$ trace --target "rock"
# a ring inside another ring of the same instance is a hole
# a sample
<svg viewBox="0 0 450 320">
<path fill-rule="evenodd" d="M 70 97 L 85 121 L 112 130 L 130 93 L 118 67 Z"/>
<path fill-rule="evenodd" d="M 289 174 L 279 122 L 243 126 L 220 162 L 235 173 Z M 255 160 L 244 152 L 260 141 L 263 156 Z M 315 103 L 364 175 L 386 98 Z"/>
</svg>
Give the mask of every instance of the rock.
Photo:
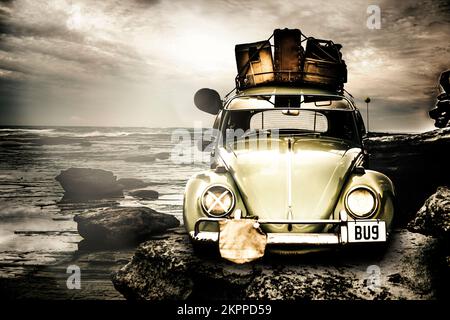
<svg viewBox="0 0 450 320">
<path fill-rule="evenodd" d="M 168 229 L 179 226 L 179 220 L 171 215 L 156 212 L 156 211 L 146 207 L 117 207 L 80 214 L 73 218 L 78 224 L 78 232 L 87 242 L 92 244 L 97 247 L 121 247 L 136 244 L 148 239 L 153 235 L 162 233 Z"/>
<path fill-rule="evenodd" d="M 55 179 L 60 183 L 65 192 L 65 199 L 71 198 L 80 199 L 92 199 L 111 196 L 123 196 L 122 192 L 123 188 L 117 181 L 113 173 L 109 171 L 99 169 L 81 168 L 72 168 L 62 171 Z"/>
<path fill-rule="evenodd" d="M 83 141 L 78 144 L 83 147 L 88 147 L 92 146 L 92 143 L 88 141 Z"/>
<path fill-rule="evenodd" d="M 333 253 L 282 257 L 269 255 L 262 260 L 242 265 L 236 265 L 216 257 L 199 257 L 194 254 L 187 235 L 173 232 L 168 239 L 149 241 L 141 244 L 130 262 L 112 276 L 115 288 L 130 300 L 163 300 L 196 299 L 200 300 L 245 299 L 265 300 L 270 299 L 433 299 L 436 294 L 433 287 L 434 269 L 430 267 L 430 257 L 433 253 L 435 241 L 433 238 L 404 230 L 393 233 L 390 246 L 384 256 L 374 255 L 367 249 L 363 252 Z M 381 271 L 379 281 L 373 281 L 373 277 L 367 271 L 373 269 Z"/>
<path fill-rule="evenodd" d="M 117 182 L 125 188 L 123 189 L 133 189 L 142 188 L 146 187 L 150 185 L 150 183 L 147 183 L 139 179 L 133 178 L 122 178 L 117 180 Z"/>
<path fill-rule="evenodd" d="M 139 156 L 134 156 L 128 157 L 123 160 L 126 162 L 152 162 L 156 160 L 156 157 L 152 155 L 137 155 Z"/>
<path fill-rule="evenodd" d="M 440 238 L 449 238 L 450 232 L 450 189 L 447 187 L 439 187 L 435 193 L 428 198 L 423 206 L 417 213 L 415 217 L 408 225 L 408 229 L 413 232 L 418 232 L 427 235 L 431 235 Z"/>
<path fill-rule="evenodd" d="M 445 128 L 418 134 L 372 134 L 365 144 L 370 154 L 369 168 L 386 174 L 394 183 L 398 205 L 396 213 L 396 221 L 401 225 L 406 225 L 423 204 L 427 197 L 435 191 L 437 187 L 444 185 L 450 185 L 450 153 L 446 152 L 450 145 L 450 128 Z"/>
<path fill-rule="evenodd" d="M 146 200 L 154 200 L 158 199 L 159 195 L 160 194 L 156 191 L 152 190 L 137 190 L 130 193 L 133 197 L 135 197 Z"/>
<path fill-rule="evenodd" d="M 154 156 L 157 158 L 155 159 L 162 160 L 166 160 L 170 158 L 170 153 L 168 152 L 159 152 L 161 153 L 156 153 Z"/>
<path fill-rule="evenodd" d="M 151 148 L 151 146 L 149 145 L 139 145 L 138 148 L 138 150 L 150 150 Z"/>
</svg>

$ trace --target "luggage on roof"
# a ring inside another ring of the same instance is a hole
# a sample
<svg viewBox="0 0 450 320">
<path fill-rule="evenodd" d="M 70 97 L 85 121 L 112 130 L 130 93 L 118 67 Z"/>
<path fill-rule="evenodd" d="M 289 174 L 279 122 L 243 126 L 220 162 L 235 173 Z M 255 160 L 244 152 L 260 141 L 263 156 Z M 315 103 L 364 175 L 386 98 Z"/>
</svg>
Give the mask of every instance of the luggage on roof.
<svg viewBox="0 0 450 320">
<path fill-rule="evenodd" d="M 251 87 L 270 84 L 281 85 L 304 85 L 322 87 L 334 90 L 341 91 L 347 80 L 347 70 L 345 62 L 342 58 L 341 45 L 333 43 L 332 41 L 305 37 L 299 29 L 275 29 L 273 35 L 274 40 L 273 59 L 272 55 L 272 48 L 269 40 L 252 43 L 236 45 L 235 49 L 238 72 L 236 79 L 236 89 L 241 90 Z M 302 43 L 306 43 L 305 48 Z"/>
<path fill-rule="evenodd" d="M 301 31 L 297 29 L 276 29 L 274 32 L 274 68 L 276 72 L 275 77 L 276 81 L 283 82 L 296 82 L 301 81 L 301 76 L 302 62 L 304 58 L 304 49 L 301 45 Z"/>
<path fill-rule="evenodd" d="M 335 44 L 330 40 L 326 40 L 311 38 L 307 39 L 305 58 L 303 64 L 303 83 L 322 86 L 328 86 L 337 89 L 347 82 L 347 70 L 345 62 L 342 59 L 342 54 L 340 51 L 342 47 L 340 44 Z"/>
<path fill-rule="evenodd" d="M 236 61 L 238 73 L 237 79 L 238 87 L 250 87 L 274 81 L 273 62 L 270 42 L 266 41 L 261 41 L 259 42 L 236 45 L 235 48 Z"/>
</svg>

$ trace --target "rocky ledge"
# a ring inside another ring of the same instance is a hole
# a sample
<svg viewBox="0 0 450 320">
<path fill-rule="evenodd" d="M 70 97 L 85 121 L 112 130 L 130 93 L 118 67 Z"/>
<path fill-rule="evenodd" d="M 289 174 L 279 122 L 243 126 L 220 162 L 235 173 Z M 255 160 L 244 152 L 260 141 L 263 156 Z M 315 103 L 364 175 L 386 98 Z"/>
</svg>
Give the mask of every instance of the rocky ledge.
<svg viewBox="0 0 450 320">
<path fill-rule="evenodd" d="M 268 255 L 263 260 L 243 265 L 236 265 L 223 260 L 216 256 L 199 257 L 194 254 L 187 235 L 181 232 L 175 232 L 169 235 L 167 239 L 149 241 L 140 245 L 131 261 L 113 276 L 113 283 L 116 289 L 123 294 L 125 298 L 133 300 L 197 299 L 201 300 L 242 299 L 401 299 L 426 299 L 435 298 L 437 294 L 434 286 L 435 270 L 431 263 L 434 259 L 436 239 L 404 230 L 400 230 L 393 233 L 390 247 L 383 256 L 370 250 L 363 252 L 349 251 L 285 257 L 281 256 Z"/>
</svg>

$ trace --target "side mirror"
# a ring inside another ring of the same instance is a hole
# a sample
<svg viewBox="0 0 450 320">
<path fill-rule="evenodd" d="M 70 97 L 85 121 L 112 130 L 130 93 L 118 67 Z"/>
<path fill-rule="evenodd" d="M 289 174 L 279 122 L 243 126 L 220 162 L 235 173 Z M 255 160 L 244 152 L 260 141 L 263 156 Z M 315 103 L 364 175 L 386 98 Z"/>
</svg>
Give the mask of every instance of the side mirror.
<svg viewBox="0 0 450 320">
<path fill-rule="evenodd" d="M 212 89 L 206 88 L 202 88 L 195 93 L 194 98 L 194 102 L 197 108 L 205 112 L 210 114 L 217 115 L 222 107 L 222 101 L 218 92 Z"/>
</svg>

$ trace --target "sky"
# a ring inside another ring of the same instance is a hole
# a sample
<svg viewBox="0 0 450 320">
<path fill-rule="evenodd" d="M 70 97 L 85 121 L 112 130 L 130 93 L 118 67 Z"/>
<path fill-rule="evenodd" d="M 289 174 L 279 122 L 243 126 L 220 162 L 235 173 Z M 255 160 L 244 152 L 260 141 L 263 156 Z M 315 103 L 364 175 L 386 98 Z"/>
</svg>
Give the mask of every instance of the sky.
<svg viewBox="0 0 450 320">
<path fill-rule="evenodd" d="M 433 122 L 426 113 L 433 107 L 439 92 L 437 82 L 440 72 L 450 68 L 450 0 L 314 1 L 287 0 L 279 1 L 247 0 L 243 1 L 179 0 L 54 0 L 0 0 L 0 125 L 16 125 L 192 127 L 197 120 L 207 127 L 212 124 L 213 117 L 195 109 L 192 98 L 197 89 L 207 87 L 216 89 L 222 96 L 233 88 L 236 70 L 234 52 L 234 44 L 252 42 L 267 39 L 276 28 L 299 28 L 308 36 L 332 40 L 343 45 L 343 55 L 348 67 L 348 82 L 345 87 L 355 98 L 364 116 L 365 110 L 364 98 L 370 95 L 370 131 L 419 132 L 433 129 Z M 381 10 L 381 29 L 368 29 L 366 22 L 370 15 L 367 11 L 368 5 L 378 5 Z"/>
</svg>

